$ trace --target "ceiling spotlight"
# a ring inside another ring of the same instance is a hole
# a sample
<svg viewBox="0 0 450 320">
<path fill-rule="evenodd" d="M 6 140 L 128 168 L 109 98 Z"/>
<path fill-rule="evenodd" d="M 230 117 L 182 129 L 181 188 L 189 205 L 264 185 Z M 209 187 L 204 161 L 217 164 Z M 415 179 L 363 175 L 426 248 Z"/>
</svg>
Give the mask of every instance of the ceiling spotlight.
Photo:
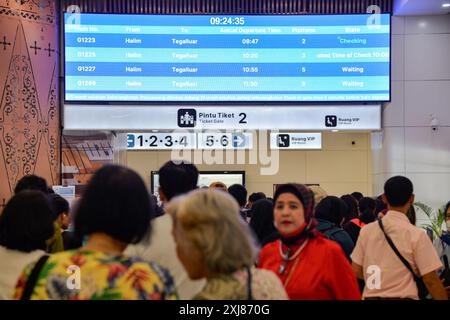
<svg viewBox="0 0 450 320">
<path fill-rule="evenodd" d="M 450 8 L 450 3 L 446 3 L 442 4 L 442 7 L 445 8 Z"/>
</svg>

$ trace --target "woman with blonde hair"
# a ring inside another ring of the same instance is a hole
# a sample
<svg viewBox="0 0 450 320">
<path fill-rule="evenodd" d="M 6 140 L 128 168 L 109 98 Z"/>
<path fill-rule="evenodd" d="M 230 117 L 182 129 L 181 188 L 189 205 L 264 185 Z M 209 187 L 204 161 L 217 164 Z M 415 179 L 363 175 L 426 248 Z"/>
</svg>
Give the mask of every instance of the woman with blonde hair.
<svg viewBox="0 0 450 320">
<path fill-rule="evenodd" d="M 201 291 L 193 299 L 211 300 L 280 299 L 287 299 L 287 295 L 278 277 L 270 271 L 253 269 L 257 254 L 251 232 L 248 226 L 239 216 L 239 208 L 235 200 L 228 194 L 210 189 L 200 189 L 172 200 L 167 209 L 174 221 L 173 235 L 176 243 L 178 257 L 192 280 L 206 278 L 207 282 Z"/>
</svg>

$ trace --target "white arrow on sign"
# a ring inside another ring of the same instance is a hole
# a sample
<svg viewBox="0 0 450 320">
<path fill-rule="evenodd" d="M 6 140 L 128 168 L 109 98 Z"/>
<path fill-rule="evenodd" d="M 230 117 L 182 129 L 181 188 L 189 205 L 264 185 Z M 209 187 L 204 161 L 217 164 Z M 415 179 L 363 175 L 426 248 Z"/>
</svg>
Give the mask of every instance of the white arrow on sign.
<svg viewBox="0 0 450 320">
<path fill-rule="evenodd" d="M 236 135 L 234 135 L 233 140 L 234 140 L 234 144 L 236 147 L 240 147 L 244 145 L 245 143 L 245 139 L 241 136 L 243 135 L 238 134 Z"/>
</svg>

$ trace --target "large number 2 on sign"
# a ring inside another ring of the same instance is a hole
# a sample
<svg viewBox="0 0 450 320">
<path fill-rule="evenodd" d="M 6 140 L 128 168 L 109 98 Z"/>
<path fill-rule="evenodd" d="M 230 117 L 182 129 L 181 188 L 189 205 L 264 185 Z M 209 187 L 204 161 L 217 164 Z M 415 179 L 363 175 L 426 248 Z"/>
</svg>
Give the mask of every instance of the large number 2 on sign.
<svg viewBox="0 0 450 320">
<path fill-rule="evenodd" d="M 241 117 L 241 120 L 238 122 L 241 124 L 247 124 L 246 117 L 247 119 L 247 117 L 246 113 L 241 113 L 240 112 L 239 117 Z"/>
</svg>

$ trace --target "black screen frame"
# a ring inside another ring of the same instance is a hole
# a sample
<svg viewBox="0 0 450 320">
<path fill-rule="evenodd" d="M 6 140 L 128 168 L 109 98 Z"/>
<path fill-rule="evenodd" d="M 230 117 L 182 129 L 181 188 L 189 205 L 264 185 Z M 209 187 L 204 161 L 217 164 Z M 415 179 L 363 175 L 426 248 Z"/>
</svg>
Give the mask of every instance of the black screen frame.
<svg viewBox="0 0 450 320">
<path fill-rule="evenodd" d="M 226 171 L 199 171 L 199 175 L 206 174 L 233 174 L 240 174 L 242 177 L 242 183 L 245 188 L 246 184 L 246 171 L 244 170 L 235 170 L 237 171 L 232 170 L 228 170 Z M 155 175 L 159 174 L 159 171 L 151 171 L 150 178 L 150 190 L 151 194 L 155 194 L 155 186 L 154 179 Z"/>
<path fill-rule="evenodd" d="M 93 106 L 97 105 L 106 106 L 123 105 L 146 106 L 177 106 L 181 105 L 194 106 L 205 106 L 209 105 L 228 106 L 237 106 L 241 105 L 252 106 L 274 106 L 279 105 L 283 106 L 326 105 L 344 104 L 347 105 L 373 105 L 386 104 L 392 102 L 392 13 L 380 13 L 384 15 L 389 14 L 389 25 L 390 29 L 389 40 L 389 100 L 372 100 L 368 101 L 364 100 L 358 101 L 265 101 L 90 101 L 66 100 L 66 79 L 65 64 L 66 60 L 65 43 L 65 21 L 64 14 L 68 12 L 62 11 L 63 16 L 60 20 L 60 48 L 61 56 L 60 66 L 61 90 L 60 89 L 63 105 L 89 105 Z M 244 13 L 228 13 L 230 14 L 220 13 L 188 14 L 158 14 L 132 14 L 135 15 L 148 15 L 161 16 L 165 15 L 178 16 L 184 16 L 188 15 L 193 16 L 207 15 L 224 16 L 236 15 L 255 16 L 305 16 L 305 14 L 285 14 L 281 13 L 266 14 Z M 348 14 L 310 14 L 313 16 L 343 16 L 362 15 L 365 13 L 352 13 Z M 84 12 L 80 14 L 100 14 L 123 15 L 131 15 L 128 13 L 108 13 Z"/>
</svg>

